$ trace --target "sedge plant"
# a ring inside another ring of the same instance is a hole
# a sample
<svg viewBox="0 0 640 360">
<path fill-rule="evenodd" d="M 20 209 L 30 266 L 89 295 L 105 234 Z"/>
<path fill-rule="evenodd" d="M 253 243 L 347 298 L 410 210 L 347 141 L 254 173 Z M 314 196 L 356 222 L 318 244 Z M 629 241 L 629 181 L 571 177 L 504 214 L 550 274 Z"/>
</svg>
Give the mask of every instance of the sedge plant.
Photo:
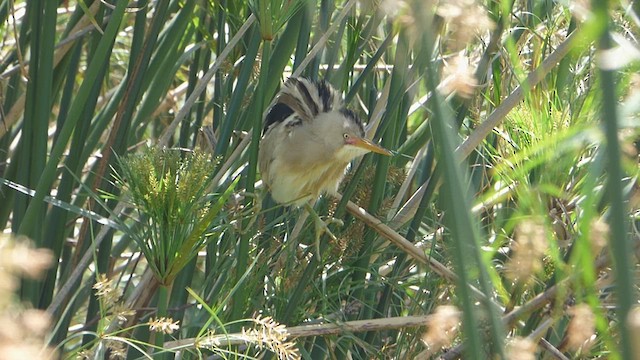
<svg viewBox="0 0 640 360">
<path fill-rule="evenodd" d="M 221 210 L 231 194 L 234 187 L 230 186 L 221 194 L 207 194 L 212 184 L 214 162 L 210 155 L 199 151 L 187 152 L 176 149 L 147 148 L 141 153 L 118 158 L 120 172 L 115 175 L 117 185 L 138 214 L 136 220 L 137 226 L 132 227 L 130 234 L 142 252 L 158 284 L 158 317 L 166 317 L 172 282 L 178 274 L 222 228 L 220 221 Z M 156 344 L 162 344 L 162 339 L 157 339 Z"/>
</svg>

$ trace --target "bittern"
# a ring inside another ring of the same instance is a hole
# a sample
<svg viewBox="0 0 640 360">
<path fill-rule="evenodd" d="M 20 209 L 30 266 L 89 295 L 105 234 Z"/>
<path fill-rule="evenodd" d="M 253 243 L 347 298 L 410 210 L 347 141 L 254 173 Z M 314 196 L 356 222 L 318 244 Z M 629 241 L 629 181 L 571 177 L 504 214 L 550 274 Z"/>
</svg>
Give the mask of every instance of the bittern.
<svg viewBox="0 0 640 360">
<path fill-rule="evenodd" d="M 316 82 L 303 78 L 291 78 L 286 81 L 277 96 L 275 103 L 265 115 L 263 134 L 260 144 L 259 166 L 263 181 L 275 201 L 285 205 L 305 206 L 311 215 L 320 220 L 308 203 L 318 199 L 324 193 L 335 193 L 344 176 L 346 168 L 352 160 L 369 152 L 373 152 L 391 156 L 391 152 L 365 138 L 363 123 L 355 113 L 344 106 L 340 93 L 323 81 Z M 324 223 L 323 229 L 333 236 Z"/>
</svg>

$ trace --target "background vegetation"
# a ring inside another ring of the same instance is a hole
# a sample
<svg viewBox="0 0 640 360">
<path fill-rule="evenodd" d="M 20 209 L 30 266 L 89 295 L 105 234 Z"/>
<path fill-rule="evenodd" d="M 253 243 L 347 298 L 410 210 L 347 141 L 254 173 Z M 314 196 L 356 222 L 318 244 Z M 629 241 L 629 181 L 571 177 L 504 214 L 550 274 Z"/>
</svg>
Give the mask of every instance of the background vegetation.
<svg viewBox="0 0 640 360">
<path fill-rule="evenodd" d="M 640 2 L 616 1 L 375 1 L 233 0 L 45 1 L 0 1 L 0 116 L 0 225 L 5 232 L 0 241 L 0 319 L 13 330 L 0 329 L 0 353 L 35 357 L 136 358 L 265 357 L 320 359 L 509 358 L 514 359 L 639 358 L 640 313 L 637 307 L 637 251 L 640 222 L 638 176 L 640 90 L 638 37 Z M 283 80 L 291 75 L 325 79 L 344 93 L 348 105 L 368 122 L 368 135 L 397 154 L 391 158 L 370 154 L 354 163 L 341 189 L 342 199 L 324 198 L 315 206 L 319 214 L 344 220 L 344 226 L 331 225 L 339 241 L 323 238 L 320 255 L 313 245 L 315 229 L 300 210 L 279 207 L 263 194 L 256 165 L 262 117 Z"/>
</svg>

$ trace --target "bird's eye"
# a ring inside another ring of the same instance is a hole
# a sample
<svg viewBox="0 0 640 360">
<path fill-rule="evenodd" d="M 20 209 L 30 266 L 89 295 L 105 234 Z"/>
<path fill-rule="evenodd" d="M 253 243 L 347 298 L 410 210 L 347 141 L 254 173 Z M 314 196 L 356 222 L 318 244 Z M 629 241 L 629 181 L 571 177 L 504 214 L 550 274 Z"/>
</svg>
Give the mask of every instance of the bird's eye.
<svg viewBox="0 0 640 360">
<path fill-rule="evenodd" d="M 349 134 L 345 133 L 344 132 L 343 136 L 345 140 L 349 138 Z"/>
</svg>

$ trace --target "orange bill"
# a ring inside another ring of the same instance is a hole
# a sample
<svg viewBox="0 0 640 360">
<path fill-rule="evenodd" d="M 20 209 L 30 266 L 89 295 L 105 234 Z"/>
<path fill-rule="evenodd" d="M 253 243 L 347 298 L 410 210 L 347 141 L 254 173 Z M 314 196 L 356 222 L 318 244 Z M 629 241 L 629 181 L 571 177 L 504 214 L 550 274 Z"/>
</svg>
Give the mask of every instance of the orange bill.
<svg viewBox="0 0 640 360">
<path fill-rule="evenodd" d="M 369 151 L 388 156 L 390 156 L 394 154 L 390 151 L 378 145 L 367 139 L 363 138 L 359 138 L 354 141 L 352 145 Z"/>
</svg>

